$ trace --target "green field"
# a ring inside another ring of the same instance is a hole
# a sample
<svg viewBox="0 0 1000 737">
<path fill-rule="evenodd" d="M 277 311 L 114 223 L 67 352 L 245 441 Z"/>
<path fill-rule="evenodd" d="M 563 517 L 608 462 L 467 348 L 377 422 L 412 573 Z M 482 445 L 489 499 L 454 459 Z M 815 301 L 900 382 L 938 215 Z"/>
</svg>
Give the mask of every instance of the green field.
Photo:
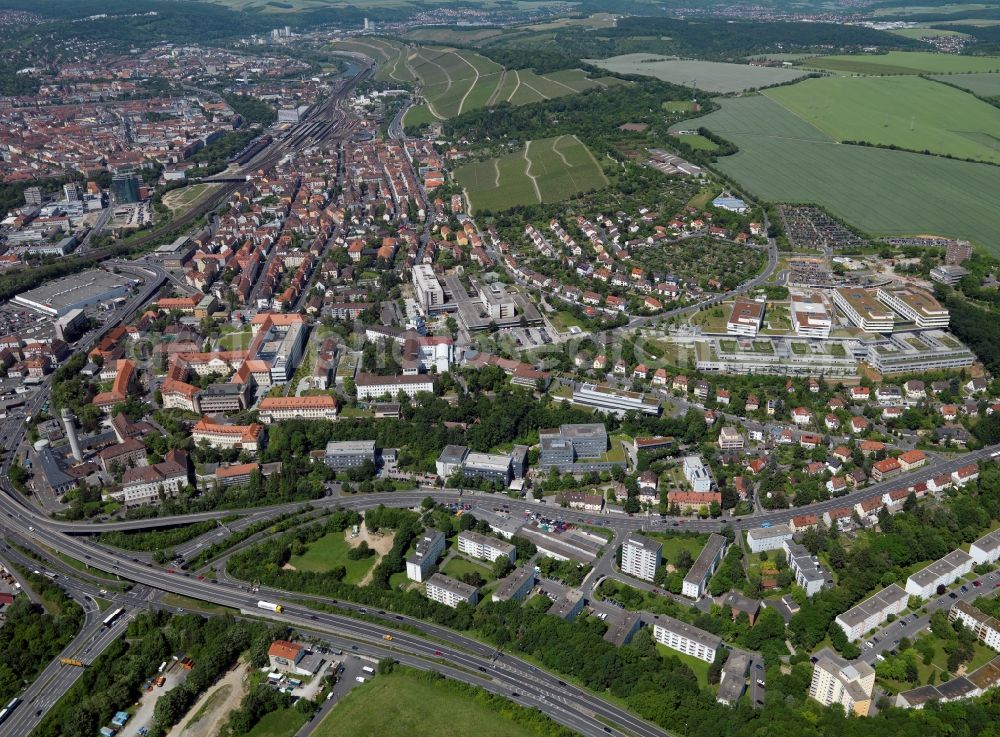
<svg viewBox="0 0 1000 737">
<path fill-rule="evenodd" d="M 932 74 L 1000 71 L 1000 57 L 971 56 L 930 52 L 889 52 L 885 54 L 839 55 L 816 57 L 805 62 L 808 67 L 855 74 L 878 75 L 901 74 Z"/>
<path fill-rule="evenodd" d="M 313 572 L 326 572 L 338 566 L 344 566 L 347 572 L 344 582 L 352 584 L 359 583 L 373 566 L 378 559 L 377 555 L 359 560 L 351 560 L 347 557 L 347 553 L 350 549 L 343 532 L 330 532 L 314 542 L 309 544 L 304 554 L 292 556 L 288 563 L 297 570 Z"/>
<path fill-rule="evenodd" d="M 907 38 L 913 38 L 917 39 L 940 36 L 967 36 L 967 34 L 956 31 L 936 29 L 923 27 L 896 29 L 889 32 Z"/>
<path fill-rule="evenodd" d="M 1000 210 L 984 205 L 983 193 L 1000 191 L 1000 167 L 875 148 L 841 145 L 764 95 L 722 100 L 720 109 L 697 122 L 739 146 L 739 153 L 720 159 L 716 166 L 755 196 L 775 202 L 813 202 L 828 208 L 833 214 L 874 235 L 938 234 L 966 238 L 999 254 Z"/>
<path fill-rule="evenodd" d="M 444 574 L 453 578 L 460 579 L 463 575 L 471 573 L 477 573 L 483 577 L 487 582 L 494 580 L 491 569 L 488 563 L 483 563 L 477 562 L 461 557 L 451 557 L 441 570 Z"/>
<path fill-rule="evenodd" d="M 314 737 L 368 737 L 396 735 L 411 737 L 440 737 L 444 735 L 474 735 L 478 737 L 534 737 L 539 733 L 513 720 L 506 712 L 499 712 L 456 690 L 448 682 L 434 683 L 411 672 L 398 670 L 391 673 L 378 675 L 369 682 L 354 689 L 323 720 L 313 733 Z"/>
<path fill-rule="evenodd" d="M 700 688 L 704 689 L 708 689 L 708 675 L 709 663 L 693 656 L 687 655 L 657 643 L 656 648 L 659 654 L 663 657 L 675 657 L 692 670 L 697 679 Z"/>
<path fill-rule="evenodd" d="M 1000 72 L 986 72 L 982 73 L 955 75 L 940 75 L 933 78 L 961 88 L 983 97 L 1000 97 Z"/>
<path fill-rule="evenodd" d="M 306 721 L 306 715 L 294 708 L 287 708 L 268 713 L 247 733 L 246 737 L 293 737 Z"/>
<path fill-rule="evenodd" d="M 710 92 L 728 93 L 760 88 L 791 81 L 800 78 L 806 74 L 803 70 L 772 67 L 762 67 L 739 64 L 683 59 L 644 53 L 635 53 L 617 56 L 602 60 L 586 60 L 590 63 L 615 73 L 651 76 L 669 82 L 693 87 Z"/>
<path fill-rule="evenodd" d="M 764 94 L 837 141 L 862 141 L 880 145 L 895 145 L 909 150 L 926 151 L 962 158 L 1000 163 L 1000 110 L 958 89 L 914 76 L 891 77 L 824 77 L 768 90 Z"/>
<path fill-rule="evenodd" d="M 618 79 L 609 77 L 591 78 L 583 70 L 573 69 L 538 75 L 529 70 L 506 70 L 499 64 L 476 52 L 445 47 L 403 44 L 397 41 L 368 36 L 335 42 L 332 49 L 367 55 L 379 64 L 376 79 L 383 81 L 419 82 L 425 103 L 410 109 L 405 118 L 406 125 L 419 125 L 450 118 L 465 112 L 505 102 L 518 105 L 541 101 L 579 92 L 591 88 L 623 83 Z"/>
<path fill-rule="evenodd" d="M 698 150 L 715 151 L 718 147 L 714 142 L 703 136 L 696 134 L 687 134 L 678 136 L 678 140 L 690 146 L 694 149 Z"/>
<path fill-rule="evenodd" d="M 455 171 L 456 180 L 461 184 L 469 199 L 471 210 L 501 210 L 524 204 L 561 201 L 581 192 L 606 186 L 608 182 L 601 169 L 586 146 L 573 136 L 560 137 L 528 142 L 522 150 L 496 158 L 463 166 Z"/>
</svg>

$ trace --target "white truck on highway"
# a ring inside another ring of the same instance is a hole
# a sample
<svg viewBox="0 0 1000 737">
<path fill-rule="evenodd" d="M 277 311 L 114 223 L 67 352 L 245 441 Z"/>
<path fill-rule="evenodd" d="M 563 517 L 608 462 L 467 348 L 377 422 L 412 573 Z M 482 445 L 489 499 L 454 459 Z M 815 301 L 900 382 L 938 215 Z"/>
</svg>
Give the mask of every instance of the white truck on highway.
<svg viewBox="0 0 1000 737">
<path fill-rule="evenodd" d="M 261 600 L 257 602 L 258 608 L 264 609 L 272 612 L 279 613 L 283 612 L 283 606 L 279 604 L 274 603 Z"/>
</svg>

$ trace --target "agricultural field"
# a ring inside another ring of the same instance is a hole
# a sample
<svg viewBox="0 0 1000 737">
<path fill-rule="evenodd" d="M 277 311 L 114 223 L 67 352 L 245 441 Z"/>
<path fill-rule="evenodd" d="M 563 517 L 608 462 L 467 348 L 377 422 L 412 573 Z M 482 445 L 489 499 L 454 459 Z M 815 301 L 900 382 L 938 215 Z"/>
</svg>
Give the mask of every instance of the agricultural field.
<svg viewBox="0 0 1000 737">
<path fill-rule="evenodd" d="M 374 37 L 365 36 L 349 40 L 339 41 L 332 45 L 333 49 L 364 55 L 374 59 L 378 65 L 378 70 L 375 78 L 380 81 L 397 81 L 407 83 L 417 81 L 414 73 L 408 62 L 408 48 L 402 44 Z"/>
<path fill-rule="evenodd" d="M 880 145 L 895 145 L 909 150 L 924 151 L 961 158 L 1000 163 L 1000 110 L 958 89 L 914 76 L 867 77 L 824 77 L 768 90 L 764 94 L 810 124 L 818 128 L 837 141 L 862 141 Z"/>
<path fill-rule="evenodd" d="M 492 38 L 501 34 L 501 30 L 496 28 L 473 29 L 442 27 L 425 27 L 411 30 L 404 34 L 405 38 L 412 41 L 446 44 L 452 44 L 471 45 Z"/>
<path fill-rule="evenodd" d="M 682 59 L 645 53 L 632 53 L 601 60 L 587 60 L 592 64 L 616 73 L 649 76 L 673 83 L 692 87 L 709 92 L 726 93 L 757 89 L 791 81 L 805 76 L 806 72 L 800 69 L 761 67 L 739 64 Z"/>
<path fill-rule="evenodd" d="M 952 36 L 967 37 L 967 34 L 957 31 L 923 27 L 908 28 L 894 29 L 889 32 L 902 37 L 918 39 L 924 38 L 946 36 Z"/>
<path fill-rule="evenodd" d="M 590 150 L 574 136 L 558 137 L 527 142 L 522 150 L 496 158 L 463 166 L 455 171 L 456 180 L 462 185 L 468 199 L 471 211 L 487 210 L 498 211 L 521 205 L 561 201 L 581 192 L 604 187 L 609 183 Z"/>
<path fill-rule="evenodd" d="M 1000 167 L 905 152 L 839 144 L 765 95 L 721 100 L 721 109 L 701 119 L 697 123 L 734 142 L 740 149 L 737 154 L 720 159 L 716 166 L 755 196 L 773 202 L 811 202 L 824 206 L 835 215 L 873 235 L 937 234 L 968 239 L 1000 255 L 995 235 L 1000 229 L 1000 211 L 983 205 L 983 192 L 1000 191 Z"/>
<path fill-rule="evenodd" d="M 982 97 L 1000 97 L 1000 72 L 986 73 L 979 73 L 956 75 L 937 75 L 932 78 L 967 90 Z"/>
<path fill-rule="evenodd" d="M 851 74 L 882 75 L 907 74 L 911 75 L 986 72 L 1000 71 L 1000 57 L 981 57 L 929 52 L 889 52 L 884 54 L 822 56 L 808 60 L 806 66 L 830 71 L 843 72 Z"/>
</svg>

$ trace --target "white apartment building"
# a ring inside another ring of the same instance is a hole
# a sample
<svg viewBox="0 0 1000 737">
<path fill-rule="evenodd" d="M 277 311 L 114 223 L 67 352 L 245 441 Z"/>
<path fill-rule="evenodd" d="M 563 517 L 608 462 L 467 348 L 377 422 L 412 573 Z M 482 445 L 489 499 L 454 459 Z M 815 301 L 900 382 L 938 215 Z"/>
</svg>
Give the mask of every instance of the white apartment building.
<svg viewBox="0 0 1000 737">
<path fill-rule="evenodd" d="M 961 621 L 966 628 L 976 635 L 977 639 L 985 645 L 995 651 L 1000 651 L 1000 621 L 993 617 L 986 614 L 976 607 L 964 601 L 958 600 L 949 611 L 949 622 Z"/>
<path fill-rule="evenodd" d="M 793 535 L 791 528 L 786 524 L 779 524 L 771 527 L 750 529 L 747 533 L 747 542 L 751 551 L 755 553 L 782 548 L 785 542 L 791 540 Z"/>
<path fill-rule="evenodd" d="M 892 584 L 849 610 L 836 617 L 835 622 L 841 627 L 849 641 L 859 640 L 866 632 L 879 626 L 884 623 L 890 614 L 899 614 L 907 607 L 909 595 L 896 584 Z"/>
<path fill-rule="evenodd" d="M 684 457 L 683 466 L 683 471 L 686 479 L 691 485 L 694 492 L 703 493 L 711 491 L 712 483 L 712 479 L 709 471 L 699 456 L 691 456 Z"/>
<path fill-rule="evenodd" d="M 935 594 L 938 585 L 949 585 L 971 571 L 975 563 L 974 559 L 968 554 L 961 550 L 954 550 L 938 560 L 910 576 L 907 580 L 905 589 L 908 594 L 924 598 L 928 598 Z"/>
<path fill-rule="evenodd" d="M 436 601 L 452 608 L 456 608 L 460 603 L 465 602 L 474 606 L 478 600 L 478 590 L 474 587 L 440 573 L 435 573 L 427 581 L 425 585 L 426 596 L 430 599 Z"/>
<path fill-rule="evenodd" d="M 825 706 L 840 704 L 849 715 L 868 716 L 870 709 L 875 680 L 875 671 L 869 664 L 861 660 L 847 661 L 825 649 L 814 666 L 814 671 L 809 690 L 809 696 Z"/>
<path fill-rule="evenodd" d="M 721 638 L 668 616 L 661 614 L 659 620 L 654 624 L 653 635 L 655 640 L 669 648 L 694 657 L 709 663 L 713 662 L 717 651 L 721 645 Z"/>
<path fill-rule="evenodd" d="M 976 565 L 987 563 L 993 563 L 1000 559 L 1000 529 L 997 529 L 972 543 L 969 553 Z"/>
<path fill-rule="evenodd" d="M 502 556 L 506 557 L 513 563 L 516 558 L 516 549 L 512 544 L 472 531 L 463 531 L 458 534 L 458 551 L 472 557 L 493 562 Z"/>
<path fill-rule="evenodd" d="M 408 375 L 382 376 L 362 373 L 358 375 L 355 381 L 358 400 L 378 398 L 387 395 L 393 398 L 401 391 L 412 398 L 421 392 L 433 392 L 434 387 L 432 377 L 425 375 Z"/>
<path fill-rule="evenodd" d="M 637 534 L 632 534 L 624 541 L 622 549 L 622 561 L 621 568 L 623 573 L 648 581 L 652 582 L 661 561 L 662 545 L 658 542 Z"/>
<path fill-rule="evenodd" d="M 731 426 L 724 426 L 720 431 L 718 442 L 720 449 L 725 450 L 738 450 L 744 448 L 744 439 L 738 429 Z"/>
<path fill-rule="evenodd" d="M 728 545 L 728 540 L 721 535 L 712 533 L 691 568 L 686 575 L 682 584 L 682 595 L 694 599 L 700 598 L 706 589 L 709 580 L 722 560 Z"/>
<path fill-rule="evenodd" d="M 406 561 L 406 570 L 408 579 L 422 583 L 429 574 L 431 569 L 437 562 L 446 545 L 446 537 L 442 532 L 434 530 L 426 530 L 416 544 L 414 552 Z"/>
<path fill-rule="evenodd" d="M 877 291 L 877 299 L 902 316 L 905 320 L 913 322 L 918 329 L 947 328 L 950 321 L 949 311 L 944 307 L 927 291 L 910 287 L 892 290 L 880 286 Z"/>
<path fill-rule="evenodd" d="M 749 337 L 755 337 L 761 326 L 766 303 L 737 299 L 734 304 L 727 321 L 727 334 Z"/>
<path fill-rule="evenodd" d="M 834 290 L 833 294 L 835 305 L 840 308 L 852 323 L 866 332 L 877 333 L 889 333 L 893 330 L 894 318 L 893 312 L 885 307 L 868 291 L 860 287 L 847 287 Z"/>
<path fill-rule="evenodd" d="M 415 264 L 412 269 L 412 280 L 419 305 L 428 314 L 441 309 L 445 304 L 444 291 L 431 266 L 427 264 Z"/>
</svg>

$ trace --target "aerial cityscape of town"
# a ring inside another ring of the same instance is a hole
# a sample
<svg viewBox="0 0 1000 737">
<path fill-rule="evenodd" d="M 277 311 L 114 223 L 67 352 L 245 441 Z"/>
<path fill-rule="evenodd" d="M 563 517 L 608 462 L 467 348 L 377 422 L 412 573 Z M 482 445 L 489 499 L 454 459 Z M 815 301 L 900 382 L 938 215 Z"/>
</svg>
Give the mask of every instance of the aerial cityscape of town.
<svg viewBox="0 0 1000 737">
<path fill-rule="evenodd" d="M 560 737 L 912 736 L 998 737 L 1000 710 L 1000 3 L 791 2 L 487 0 L 0 0 L 0 736 L 5 737 Z"/>
</svg>

